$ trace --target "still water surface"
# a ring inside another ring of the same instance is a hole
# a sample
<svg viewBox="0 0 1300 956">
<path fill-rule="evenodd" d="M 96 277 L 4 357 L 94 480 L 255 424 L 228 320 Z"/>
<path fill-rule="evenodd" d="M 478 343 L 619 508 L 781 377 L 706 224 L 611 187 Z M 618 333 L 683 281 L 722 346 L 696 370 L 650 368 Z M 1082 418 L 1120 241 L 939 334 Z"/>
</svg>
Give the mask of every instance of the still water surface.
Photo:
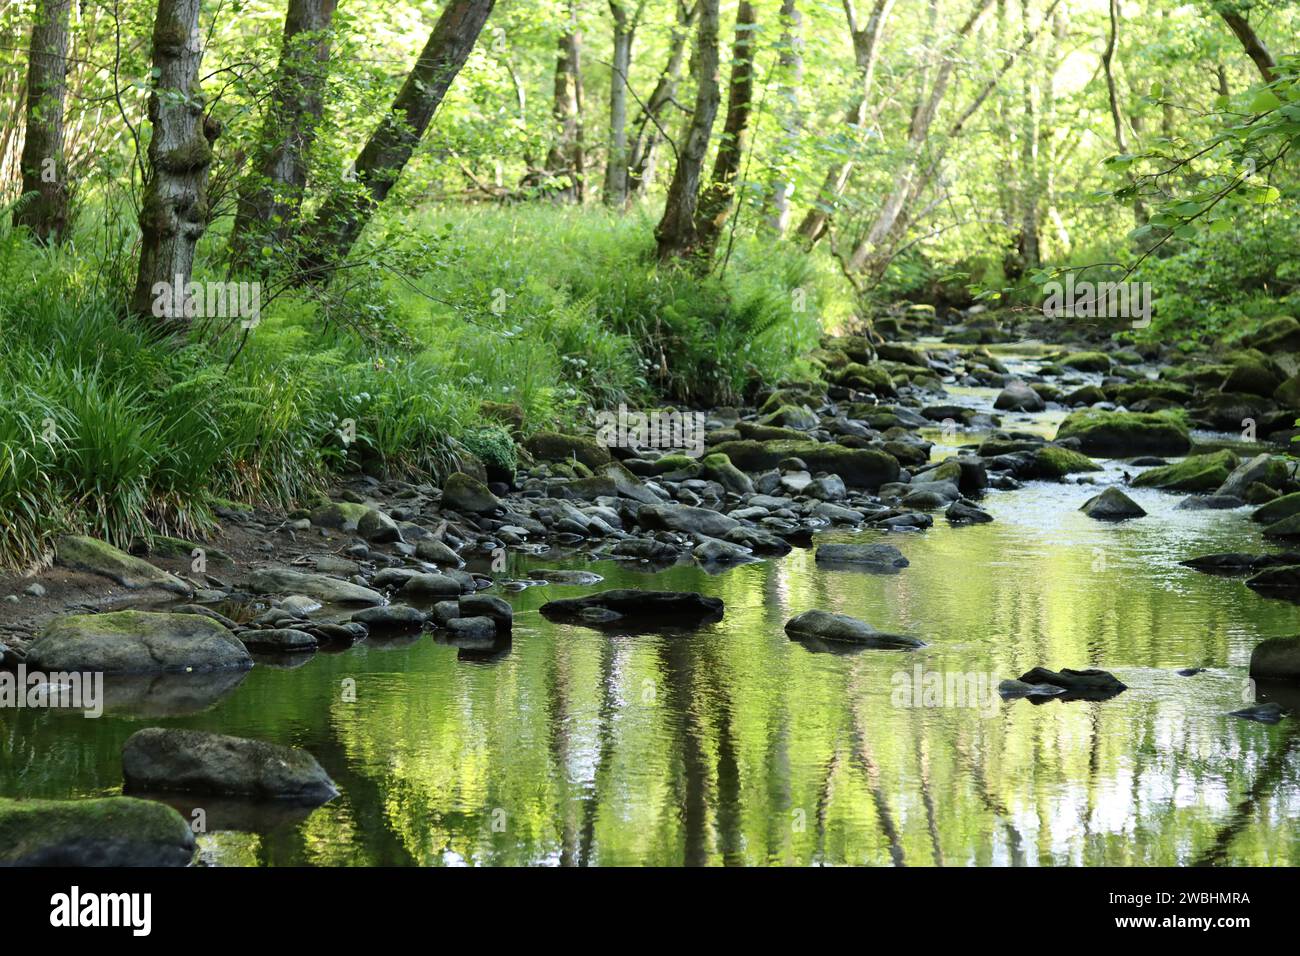
<svg viewBox="0 0 1300 956">
<path fill-rule="evenodd" d="M 550 585 L 505 595 L 516 608 L 513 642 L 491 654 L 472 654 L 431 637 L 371 641 L 287 669 L 261 665 L 217 692 L 208 676 L 183 689 L 182 715 L 158 714 L 158 697 L 125 701 L 101 720 L 33 710 L 0 716 L 0 796 L 76 797 L 120 792 L 122 742 L 143 725 L 194 727 L 296 745 L 313 752 L 342 789 L 341 797 L 311 812 L 175 800 L 187 817 L 198 804 L 207 812 L 202 859 L 213 865 L 791 864 L 969 865 L 1300 864 L 1300 720 L 1264 726 L 1224 716 L 1257 696 L 1245 679 L 1250 650 L 1263 638 L 1297 632 L 1296 606 L 1256 596 L 1237 579 L 1206 576 L 1178 566 L 1181 559 L 1219 550 L 1270 551 L 1247 512 L 1175 512 L 1181 496 L 1139 489 L 1130 493 L 1151 516 L 1117 525 L 1090 521 L 1076 510 L 1095 487 L 1036 483 L 985 498 L 992 524 L 890 536 L 912 564 L 896 577 L 818 569 L 809 550 L 711 576 L 693 565 L 653 573 L 581 557 L 518 560 L 507 576 L 526 577 L 528 567 L 583 567 L 605 575 L 604 586 L 696 590 L 725 600 L 725 619 L 694 632 L 637 634 L 549 623 L 535 610 L 547 600 L 596 589 Z M 809 607 L 842 612 L 930 642 L 924 650 L 818 654 L 786 639 L 784 621 Z M 1128 683 L 1130 690 L 1103 703 L 1000 701 L 990 688 L 1035 666 L 1106 668 Z M 965 700 L 923 694 L 933 672 L 964 677 Z M 1005 421 L 1004 426 L 1051 431 L 1059 414 Z M 986 405 L 991 391 L 954 390 L 967 404 Z M 1191 665 L 1209 668 L 1192 678 L 1174 673 Z"/>
</svg>

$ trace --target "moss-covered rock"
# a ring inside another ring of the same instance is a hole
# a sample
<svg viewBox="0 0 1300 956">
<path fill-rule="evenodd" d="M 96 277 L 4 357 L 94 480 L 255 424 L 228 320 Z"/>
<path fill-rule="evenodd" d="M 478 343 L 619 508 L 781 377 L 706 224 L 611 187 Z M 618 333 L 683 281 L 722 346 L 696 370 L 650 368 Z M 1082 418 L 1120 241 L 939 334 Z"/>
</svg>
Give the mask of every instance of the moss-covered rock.
<svg viewBox="0 0 1300 956">
<path fill-rule="evenodd" d="M 1134 382 L 1107 386 L 1104 390 L 1107 399 L 1119 404 L 1132 405 L 1141 401 L 1156 399 L 1182 404 L 1190 402 L 1193 396 L 1192 390 L 1188 386 L 1171 382 L 1145 380 L 1138 382 Z"/>
<path fill-rule="evenodd" d="M 833 443 L 782 441 L 766 442 L 740 441 L 724 443 L 715 447 L 714 452 L 727 455 L 732 463 L 746 472 L 755 472 L 773 468 L 786 458 L 800 458 L 812 472 L 821 471 L 839 475 L 848 486 L 871 489 L 898 479 L 899 462 L 886 452 L 872 449 L 852 449 Z"/>
<path fill-rule="evenodd" d="M 497 496 L 490 491 L 484 483 L 473 477 L 461 472 L 455 472 L 446 479 L 443 486 L 442 505 L 458 511 L 479 514 L 494 514 L 504 510 L 504 505 Z"/>
<path fill-rule="evenodd" d="M 188 597 L 193 593 L 192 587 L 173 575 L 98 539 L 80 535 L 64 535 L 56 541 L 56 563 L 62 566 L 104 576 L 129 589 L 140 589 L 154 587 Z"/>
<path fill-rule="evenodd" d="M 1165 455 L 1176 456 L 1186 454 L 1191 445 L 1187 427 L 1177 415 L 1169 413 L 1144 413 L 1108 411 L 1097 409 L 1084 409 L 1071 414 L 1059 425 L 1056 439 L 1079 438 L 1081 450 L 1090 455 L 1109 457 L 1122 457 L 1142 455 Z"/>
<path fill-rule="evenodd" d="M 372 509 L 363 503 L 346 502 L 331 502 L 316 509 L 311 513 L 311 522 L 319 527 L 352 532 L 356 531 L 362 518 Z"/>
<path fill-rule="evenodd" d="M 525 421 L 525 413 L 522 407 L 517 403 L 504 403 L 485 400 L 480 403 L 480 414 L 486 419 L 506 427 L 516 434 L 520 433 Z"/>
<path fill-rule="evenodd" d="M 924 370 L 929 370 L 929 361 L 924 351 L 913 346 L 891 343 L 877 345 L 876 352 L 879 358 L 883 360 L 916 367 Z"/>
<path fill-rule="evenodd" d="M 1300 373 L 1288 378 L 1279 385 L 1272 394 L 1272 398 L 1281 406 L 1288 409 L 1300 409 Z"/>
<path fill-rule="evenodd" d="M 1271 524 L 1300 513 L 1300 492 L 1295 492 L 1275 499 L 1263 505 L 1252 514 L 1252 520 L 1266 524 Z"/>
<path fill-rule="evenodd" d="M 701 463 L 705 477 L 720 484 L 726 491 L 739 495 L 752 494 L 754 490 L 753 482 L 747 475 L 735 466 L 726 454 L 714 453 L 705 457 Z"/>
<path fill-rule="evenodd" d="M 1133 487 L 1149 487 L 1193 493 L 1214 491 L 1224 484 L 1240 460 L 1230 451 L 1225 449 L 1209 454 L 1189 456 L 1183 461 L 1150 469 L 1135 477 L 1132 482 Z"/>
<path fill-rule="evenodd" d="M 572 459 L 592 469 L 600 467 L 611 460 L 610 449 L 593 438 L 583 436 L 567 435 L 551 431 L 542 431 L 530 436 L 525 442 L 525 448 L 536 458 L 549 461 L 564 461 Z"/>
<path fill-rule="evenodd" d="M 752 439 L 758 441 L 793 440 L 798 441 L 807 440 L 807 435 L 803 432 L 794 428 L 760 425 L 749 422 L 739 422 L 733 436 L 722 440 Z M 722 444 L 719 440 L 713 444 Z"/>
<path fill-rule="evenodd" d="M 196 846 L 193 831 L 176 810 L 160 802 L 124 797 L 75 800 L 16 800 L 0 798 L 0 866 L 184 866 L 190 864 Z"/>
<path fill-rule="evenodd" d="M 1263 356 L 1257 353 L 1250 352 L 1235 354 L 1232 360 L 1232 370 L 1221 387 L 1223 392 L 1251 394 L 1268 397 L 1282 384 L 1283 377 L 1275 367 Z"/>
<path fill-rule="evenodd" d="M 879 364 L 865 365 L 858 363 L 851 363 L 835 373 L 832 380 L 840 386 L 873 392 L 873 394 L 891 396 L 895 394 L 896 386 L 892 376 Z"/>
<path fill-rule="evenodd" d="M 192 614 L 157 613 L 126 610 L 109 613 L 66 615 L 48 623 L 28 651 L 27 663 L 32 669 L 47 672 L 101 672 L 107 674 L 157 673 L 250 668 L 253 662 L 243 645 L 222 625 L 206 617 Z"/>
<path fill-rule="evenodd" d="M 775 411 L 761 418 L 758 424 L 762 426 L 768 426 L 806 431 L 816 428 L 820 421 L 816 414 L 805 406 L 795 405 L 783 405 Z"/>
<path fill-rule="evenodd" d="M 1057 445 L 1045 444 L 1032 449 L 1033 461 L 1021 472 L 1023 476 L 1032 479 L 1052 481 L 1061 481 L 1067 474 L 1097 471 L 1101 468 L 1086 455 Z"/>
<path fill-rule="evenodd" d="M 1085 372 L 1105 372 L 1111 369 L 1111 359 L 1103 352 L 1077 352 L 1068 354 L 1060 360 L 1059 364 L 1065 367 Z"/>
</svg>

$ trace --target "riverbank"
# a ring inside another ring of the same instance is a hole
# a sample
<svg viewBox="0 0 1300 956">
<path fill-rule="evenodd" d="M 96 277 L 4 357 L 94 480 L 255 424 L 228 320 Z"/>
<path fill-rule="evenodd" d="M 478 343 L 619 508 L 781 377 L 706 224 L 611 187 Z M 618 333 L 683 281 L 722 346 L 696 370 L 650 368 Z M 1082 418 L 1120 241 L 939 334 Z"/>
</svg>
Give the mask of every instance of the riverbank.
<svg viewBox="0 0 1300 956">
<path fill-rule="evenodd" d="M 1080 348 L 944 345 L 931 336 L 870 351 L 862 339 L 828 337 L 815 355 L 832 382 L 791 384 L 762 396 L 754 407 L 707 409 L 704 456 L 604 447 L 587 433 L 522 435 L 516 474 L 455 475 L 442 484 L 359 476 L 313 506 L 281 512 L 229 509 L 222 537 L 201 543 L 206 570 L 196 571 L 192 547 L 147 555 L 151 566 L 176 576 L 151 589 L 126 591 L 102 578 L 55 566 L 41 605 L 6 602 L 14 660 L 25 657 L 51 617 L 76 623 L 74 611 L 131 605 L 207 617 L 250 649 L 254 675 L 264 667 L 284 673 L 284 692 L 321 651 L 342 676 L 380 649 L 418 655 L 431 638 L 466 663 L 508 668 L 543 621 L 560 615 L 555 634 L 619 643 L 647 630 L 669 645 L 709 634 L 745 609 L 754 573 L 764 566 L 798 568 L 811 581 L 915 580 L 919 542 L 947 527 L 969 573 L 984 581 L 1001 558 L 982 529 L 1025 520 L 1015 502 L 1026 495 L 1045 535 L 1074 521 L 1111 528 L 1078 510 L 1103 488 L 1122 489 L 1140 512 L 1131 528 L 1260 525 L 1247 546 L 1261 554 L 1286 541 L 1247 516 L 1265 501 L 1284 511 L 1296 487 L 1291 465 L 1261 444 L 1225 434 L 1223 394 L 1252 407 L 1263 436 L 1285 437 L 1288 410 L 1272 396 L 1224 391 L 1250 354 L 1229 362 L 1165 364 L 1171 355 L 1079 342 Z M 820 619 L 786 638 L 807 652 L 852 660 L 905 636 L 931 664 L 951 638 L 908 607 L 900 591 L 867 615 L 823 593 L 819 583 L 789 613 L 822 610 L 845 614 L 868 629 Z M 188 724 L 240 697 L 241 676 L 187 677 L 184 695 L 161 677 L 125 696 L 129 713 Z M 1031 642 L 1015 652 L 1011 666 L 981 654 L 991 686 L 1043 668 L 1112 667 L 1144 697 L 1173 690 L 1097 655 L 1065 655 Z M 721 583 L 717 610 L 699 603 L 703 617 L 666 622 L 648 591 L 680 591 L 696 570 Z M 344 793 L 361 784 L 348 757 L 317 753 Z M 1177 669 L 1209 668 L 1203 687 L 1230 661 L 1184 649 Z M 1107 549 L 1079 545 L 1088 573 L 1108 581 Z M 1157 584 L 1122 551 L 1110 554 L 1152 594 Z M 974 315 L 967 321 L 985 338 L 1018 336 Z M 246 805 L 223 820 L 225 833 L 251 826 Z M 569 594 L 589 596 L 579 609 L 548 608 Z M 600 597 L 613 579 L 630 592 L 629 598 Z M 1242 598 L 1283 608 L 1230 580 Z M 1231 696 L 1222 693 L 1216 719 L 1227 720 Z M 1205 556 L 1190 543 L 1174 561 Z M 1006 621 L 1015 634 L 1026 624 L 1015 614 Z"/>
</svg>

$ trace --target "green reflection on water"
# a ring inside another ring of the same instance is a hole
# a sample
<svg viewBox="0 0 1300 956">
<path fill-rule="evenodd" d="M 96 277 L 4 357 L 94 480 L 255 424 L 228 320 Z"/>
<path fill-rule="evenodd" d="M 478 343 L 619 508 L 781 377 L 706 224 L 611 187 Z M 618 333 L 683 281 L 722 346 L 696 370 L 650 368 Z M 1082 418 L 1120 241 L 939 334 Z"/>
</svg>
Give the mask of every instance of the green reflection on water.
<svg viewBox="0 0 1300 956">
<path fill-rule="evenodd" d="M 260 665 L 224 698 L 200 713 L 173 718 L 79 717 L 31 710 L 0 716 L 0 795 L 76 796 L 115 792 L 120 786 L 120 747 L 129 734 L 149 723 L 197 727 L 302 746 L 313 752 L 340 785 L 342 797 L 306 815 L 211 811 L 205 858 L 237 865 L 642 864 L 1294 864 L 1300 861 L 1296 720 L 1270 728 L 1223 716 L 1252 697 L 1244 682 L 1250 650 L 1261 638 L 1295 632 L 1295 606 L 1261 599 L 1235 579 L 1213 578 L 1177 566 L 1181 558 L 1212 551 L 1264 549 L 1245 512 L 1174 512 L 1177 496 L 1134 492 L 1151 517 L 1117 526 L 1091 522 L 1074 510 L 1091 492 L 1083 486 L 1033 485 L 1019 492 L 989 496 L 993 524 L 892 538 L 912 561 L 900 575 L 884 577 L 817 569 L 809 551 L 711 576 L 692 566 L 651 574 L 611 564 L 551 561 L 544 566 L 590 567 L 608 576 L 604 585 L 699 590 L 724 598 L 726 618 L 695 633 L 631 634 L 548 623 L 535 612 L 543 601 L 585 590 L 548 585 L 508 595 L 517 614 L 512 647 L 492 660 L 475 661 L 431 638 L 369 642 L 286 670 Z M 1104 704 L 961 701 L 975 706 L 900 707 L 894 690 L 916 672 L 1010 678 L 1037 664 L 1113 669 L 1131 689 Z M 784 637 L 784 620 L 811 606 L 841 611 L 931 642 L 919 652 L 814 653 Z M 1173 672 L 1190 664 L 1211 669 L 1190 679 Z"/>
</svg>

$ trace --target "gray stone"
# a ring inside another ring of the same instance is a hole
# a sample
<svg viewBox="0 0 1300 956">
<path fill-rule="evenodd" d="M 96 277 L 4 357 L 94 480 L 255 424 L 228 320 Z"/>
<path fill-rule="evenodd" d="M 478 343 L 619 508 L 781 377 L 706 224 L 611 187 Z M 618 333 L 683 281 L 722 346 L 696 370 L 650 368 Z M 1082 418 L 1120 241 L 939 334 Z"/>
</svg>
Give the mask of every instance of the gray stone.
<svg viewBox="0 0 1300 956">
<path fill-rule="evenodd" d="M 122 755 L 123 775 L 127 787 L 134 790 L 187 792 L 269 799 L 283 799 L 315 804 L 326 802 L 338 794 L 337 788 L 313 756 L 301 749 L 230 736 L 176 728 L 147 728 L 134 734 L 124 743 Z"/>
<path fill-rule="evenodd" d="M 815 561 L 819 563 L 849 565 L 857 569 L 878 573 L 897 573 L 910 563 L 895 546 L 882 543 L 862 544 L 820 544 L 815 553 Z"/>
<path fill-rule="evenodd" d="M 383 595 L 372 589 L 324 575 L 299 572 L 283 568 L 264 568 L 252 572 L 248 579 L 248 588 L 255 593 L 264 594 L 288 593 L 311 596 L 326 603 L 379 605 L 385 601 Z"/>
<path fill-rule="evenodd" d="M 194 590 L 189 584 L 141 559 L 128 554 L 102 541 L 82 535 L 65 535 L 56 541 L 56 563 L 62 566 L 104 576 L 129 589 L 138 589 L 154 587 L 188 597 Z"/>
<path fill-rule="evenodd" d="M 252 659 L 240 641 L 218 622 L 195 614 L 156 613 L 129 610 L 100 614 L 70 615 L 58 618 L 48 624 L 28 650 L 27 663 L 31 669 L 47 672 L 62 671 L 95 671 L 114 674 L 215 670 L 228 668 L 245 669 L 252 666 Z"/>
<path fill-rule="evenodd" d="M 812 639 L 879 648 L 915 648 L 925 646 L 923 642 L 914 637 L 880 632 L 864 621 L 845 615 L 813 609 L 797 615 L 786 623 L 785 630 L 788 636 L 796 640 Z"/>
<path fill-rule="evenodd" d="M 1110 485 L 1099 494 L 1088 499 L 1079 509 L 1090 518 L 1112 521 L 1143 517 L 1148 513 L 1118 488 Z"/>
</svg>

